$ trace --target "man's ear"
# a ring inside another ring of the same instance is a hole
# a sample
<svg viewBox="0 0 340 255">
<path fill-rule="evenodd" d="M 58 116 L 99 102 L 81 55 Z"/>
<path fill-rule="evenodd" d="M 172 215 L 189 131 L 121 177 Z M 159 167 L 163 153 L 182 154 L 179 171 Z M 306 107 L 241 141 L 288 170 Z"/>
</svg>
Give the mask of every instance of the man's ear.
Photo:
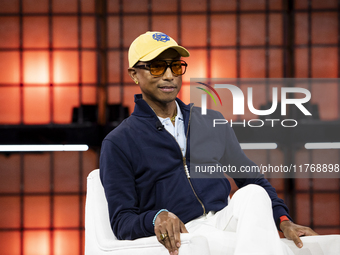
<svg viewBox="0 0 340 255">
<path fill-rule="evenodd" d="M 129 75 L 136 84 L 138 84 L 137 73 L 136 69 L 134 68 L 128 68 L 128 73 Z"/>
</svg>

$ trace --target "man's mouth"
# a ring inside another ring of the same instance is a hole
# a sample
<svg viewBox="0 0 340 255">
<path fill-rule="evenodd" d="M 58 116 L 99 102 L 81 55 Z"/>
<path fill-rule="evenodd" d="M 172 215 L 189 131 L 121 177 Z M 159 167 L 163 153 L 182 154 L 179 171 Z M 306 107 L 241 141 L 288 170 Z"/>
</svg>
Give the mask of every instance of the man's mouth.
<svg viewBox="0 0 340 255">
<path fill-rule="evenodd" d="M 161 91 L 166 92 L 171 92 L 175 90 L 177 88 L 173 86 L 162 86 L 160 87 L 159 87 Z"/>
</svg>

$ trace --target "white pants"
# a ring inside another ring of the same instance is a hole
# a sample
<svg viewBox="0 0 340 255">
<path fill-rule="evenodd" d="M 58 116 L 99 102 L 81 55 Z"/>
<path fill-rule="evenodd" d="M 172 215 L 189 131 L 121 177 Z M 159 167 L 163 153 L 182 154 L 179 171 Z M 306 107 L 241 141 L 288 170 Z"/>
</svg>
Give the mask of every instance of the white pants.
<svg viewBox="0 0 340 255">
<path fill-rule="evenodd" d="M 236 191 L 227 207 L 215 213 L 211 212 L 204 216 L 189 222 L 185 225 L 189 233 L 193 233 L 205 236 L 208 240 L 209 246 L 211 253 L 215 255 L 219 254 L 250 255 L 293 255 L 293 252 L 280 239 L 273 217 L 272 206 L 271 201 L 266 191 L 260 186 L 251 184 Z"/>
</svg>

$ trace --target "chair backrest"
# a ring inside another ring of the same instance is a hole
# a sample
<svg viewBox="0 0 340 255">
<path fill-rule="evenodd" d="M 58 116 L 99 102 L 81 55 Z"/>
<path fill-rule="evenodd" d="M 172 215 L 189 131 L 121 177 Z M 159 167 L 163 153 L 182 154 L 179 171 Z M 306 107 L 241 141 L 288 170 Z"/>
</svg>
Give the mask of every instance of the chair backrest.
<svg viewBox="0 0 340 255">
<path fill-rule="evenodd" d="M 116 237 L 114 235 L 110 226 L 108 207 L 107 202 L 102 184 L 99 175 L 99 169 L 95 169 L 89 174 L 87 178 L 87 192 L 85 208 L 85 254 L 87 249 L 91 249 L 91 246 L 97 246 L 101 247 L 103 242 L 105 243 L 105 240 L 116 240 Z"/>
</svg>

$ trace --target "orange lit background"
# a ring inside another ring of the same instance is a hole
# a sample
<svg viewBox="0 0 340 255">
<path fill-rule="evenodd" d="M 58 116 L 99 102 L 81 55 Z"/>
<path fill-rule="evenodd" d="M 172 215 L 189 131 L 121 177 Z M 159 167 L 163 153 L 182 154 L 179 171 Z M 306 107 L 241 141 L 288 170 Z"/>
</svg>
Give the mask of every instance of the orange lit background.
<svg viewBox="0 0 340 255">
<path fill-rule="evenodd" d="M 161 31 L 167 33 L 190 51 L 191 57 L 186 60 L 189 66 L 180 95 L 181 99 L 189 103 L 189 78 L 207 77 L 270 78 L 286 77 L 339 78 L 339 6 L 336 0 L 160 0 L 0 0 L 0 126 L 19 125 L 47 125 L 70 124 L 72 120 L 72 109 L 83 104 L 100 104 L 102 99 L 99 95 L 99 85 L 105 85 L 105 104 L 121 103 L 133 111 L 133 95 L 139 92 L 139 87 L 133 83 L 127 73 L 127 49 L 134 38 L 148 30 Z M 0 255 L 84 254 L 84 208 L 87 174 L 98 166 L 98 150 L 93 149 L 86 152 L 53 152 L 37 154 L 27 153 L 0 154 Z M 340 233 L 340 180 L 296 180 L 293 191 L 288 189 L 283 179 L 272 179 L 271 183 L 277 189 L 279 196 L 289 201 L 294 197 L 294 217 L 298 223 L 311 226 L 319 233 Z M 339 88 L 336 84 L 325 89 L 334 91 L 332 98 L 320 97 L 319 102 L 321 120 L 339 120 Z M 339 163 L 339 150 L 313 151 L 300 150 L 295 155 L 296 162 L 305 162 L 311 159 L 325 158 L 331 163 Z M 284 152 L 276 151 L 247 151 L 247 155 L 257 163 L 284 162 Z M 257 103 L 265 103 L 264 93 L 256 94 Z M 105 7 L 104 12 L 100 11 L 101 4 Z"/>
</svg>

